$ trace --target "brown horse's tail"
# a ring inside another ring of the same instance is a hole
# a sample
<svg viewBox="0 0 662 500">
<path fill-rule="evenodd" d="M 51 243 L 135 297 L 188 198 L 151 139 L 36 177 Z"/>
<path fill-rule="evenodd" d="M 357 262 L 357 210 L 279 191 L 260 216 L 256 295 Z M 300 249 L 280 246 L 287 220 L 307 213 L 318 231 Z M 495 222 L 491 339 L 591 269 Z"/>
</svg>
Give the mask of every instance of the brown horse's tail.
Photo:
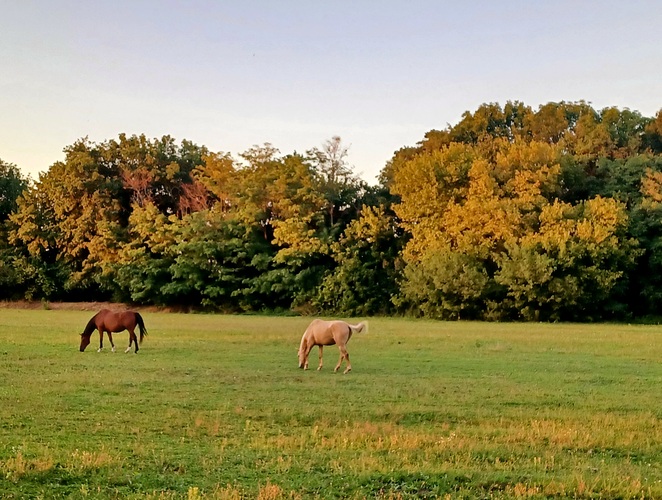
<svg viewBox="0 0 662 500">
<path fill-rule="evenodd" d="M 140 331 L 140 343 L 141 345 L 144 338 L 147 334 L 147 330 L 144 323 L 142 316 L 138 313 L 136 312 L 135 314 L 137 323 L 139 327 Z"/>
</svg>

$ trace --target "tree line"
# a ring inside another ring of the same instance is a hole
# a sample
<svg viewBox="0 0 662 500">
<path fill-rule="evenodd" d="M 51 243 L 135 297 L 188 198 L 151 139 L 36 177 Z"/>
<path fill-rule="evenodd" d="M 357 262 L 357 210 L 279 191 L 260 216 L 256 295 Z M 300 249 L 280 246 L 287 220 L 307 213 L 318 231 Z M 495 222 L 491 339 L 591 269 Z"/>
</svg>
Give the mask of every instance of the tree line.
<svg viewBox="0 0 662 500">
<path fill-rule="evenodd" d="M 484 104 L 452 126 L 427 132 L 417 145 L 397 150 L 372 187 L 355 175 L 348 161 L 348 150 L 337 136 L 304 153 L 282 154 L 269 144 L 254 147 L 236 157 L 182 140 L 123 135 L 98 144 L 82 138 L 64 149 L 65 160 L 54 164 L 35 181 L 22 176 L 17 166 L 0 161 L 0 300 L 110 300 L 145 305 L 173 305 L 224 311 L 289 311 L 341 315 L 407 314 L 443 319 L 566 321 L 621 320 L 657 316 L 662 306 L 662 109 L 655 118 L 617 107 L 597 110 L 585 102 L 548 103 L 535 110 L 519 102 Z"/>
</svg>

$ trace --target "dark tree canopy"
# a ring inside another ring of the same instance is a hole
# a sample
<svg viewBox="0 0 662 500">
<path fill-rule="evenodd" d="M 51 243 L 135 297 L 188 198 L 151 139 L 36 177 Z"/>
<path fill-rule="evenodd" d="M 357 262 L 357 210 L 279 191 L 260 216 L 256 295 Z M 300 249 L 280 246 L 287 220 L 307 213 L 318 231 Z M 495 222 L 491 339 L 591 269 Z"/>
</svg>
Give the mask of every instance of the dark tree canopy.
<svg viewBox="0 0 662 500">
<path fill-rule="evenodd" d="M 7 163 L 0 159 L 0 223 L 5 222 L 11 213 L 15 212 L 17 208 L 17 199 L 28 186 L 29 182 L 27 178 L 23 177 L 18 167 L 13 164 Z"/>
</svg>

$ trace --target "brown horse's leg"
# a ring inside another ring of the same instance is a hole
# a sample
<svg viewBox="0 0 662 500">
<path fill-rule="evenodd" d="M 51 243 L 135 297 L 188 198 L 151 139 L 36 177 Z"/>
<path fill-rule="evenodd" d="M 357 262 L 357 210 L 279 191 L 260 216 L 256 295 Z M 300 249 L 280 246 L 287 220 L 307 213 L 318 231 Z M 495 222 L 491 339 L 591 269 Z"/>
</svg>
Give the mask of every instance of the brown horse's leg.
<svg viewBox="0 0 662 500">
<path fill-rule="evenodd" d="M 323 346 L 321 345 L 319 345 L 319 360 L 318 371 L 322 369 L 323 365 Z"/>
<path fill-rule="evenodd" d="M 137 353 L 139 349 L 138 345 L 138 341 L 134 331 L 134 329 L 127 329 L 129 333 L 129 344 L 126 350 L 125 349 L 125 353 L 128 353 L 131 349 L 132 342 L 135 343 L 135 353 Z"/>
<path fill-rule="evenodd" d="M 99 329 L 100 340 L 100 344 L 99 348 L 97 352 L 101 352 L 103 348 L 103 329 Z"/>
<path fill-rule="evenodd" d="M 128 353 L 131 349 L 132 339 L 131 334 L 129 329 L 129 342 L 128 346 L 125 351 L 125 353 Z"/>
<path fill-rule="evenodd" d="M 111 331 L 107 331 L 107 333 L 109 340 L 111 344 L 112 350 L 112 352 L 115 352 L 115 348 L 113 340 Z"/>
</svg>

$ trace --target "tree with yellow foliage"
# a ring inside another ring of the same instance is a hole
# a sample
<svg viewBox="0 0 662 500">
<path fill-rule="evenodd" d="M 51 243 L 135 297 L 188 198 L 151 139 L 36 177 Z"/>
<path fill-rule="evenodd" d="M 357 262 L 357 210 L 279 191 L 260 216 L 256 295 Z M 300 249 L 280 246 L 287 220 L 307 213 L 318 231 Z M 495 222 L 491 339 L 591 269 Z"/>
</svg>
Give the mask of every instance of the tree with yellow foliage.
<svg viewBox="0 0 662 500">
<path fill-rule="evenodd" d="M 436 317 L 478 317 L 536 319 L 573 319 L 589 317 L 604 309 L 617 288 L 624 285 L 626 271 L 631 269 L 638 255 L 636 242 L 627 238 L 628 220 L 625 207 L 612 199 L 596 198 L 574 206 L 558 201 L 563 192 L 560 147 L 545 142 L 483 138 L 476 146 L 453 144 L 429 154 L 421 154 L 394 171 L 392 190 L 402 198 L 394 210 L 412 236 L 404 251 L 406 265 L 399 303 Z"/>
</svg>

